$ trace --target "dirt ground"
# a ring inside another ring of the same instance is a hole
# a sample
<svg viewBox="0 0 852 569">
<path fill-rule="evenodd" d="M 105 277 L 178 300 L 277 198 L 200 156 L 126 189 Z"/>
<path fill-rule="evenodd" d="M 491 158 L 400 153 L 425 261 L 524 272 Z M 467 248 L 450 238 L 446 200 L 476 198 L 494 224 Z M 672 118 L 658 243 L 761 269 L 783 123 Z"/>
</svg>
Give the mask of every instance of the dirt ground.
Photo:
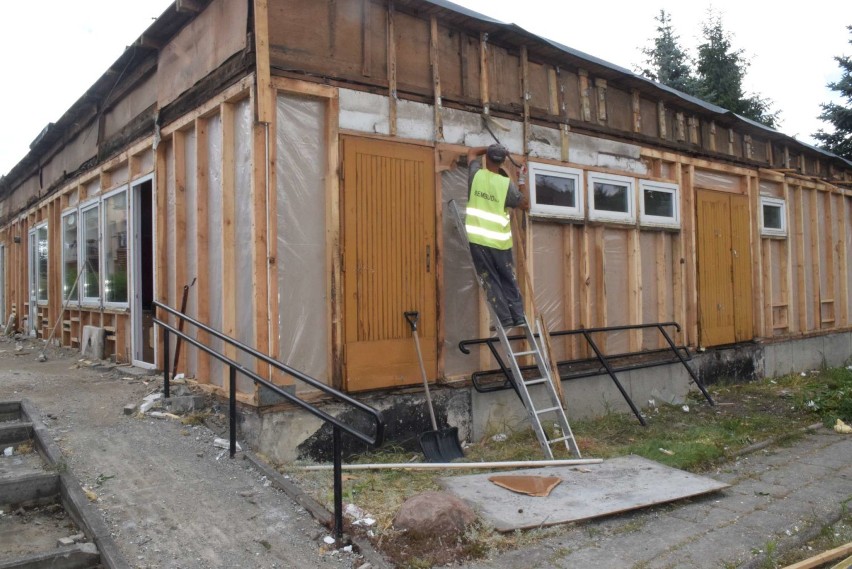
<svg viewBox="0 0 852 569">
<path fill-rule="evenodd" d="M 96 498 L 95 502 L 127 562 L 135 568 L 173 568 L 196 569 L 227 567 L 255 568 L 324 567 L 359 568 L 365 561 L 355 553 L 330 548 L 322 540 L 330 533 L 239 455 L 232 461 L 223 450 L 213 447 L 213 439 L 221 435 L 202 425 L 186 426 L 177 421 L 125 415 L 122 408 L 129 403 L 141 403 L 144 396 L 159 389 L 160 379 L 127 367 L 81 361 L 78 351 L 55 348 L 46 349 L 47 362 L 36 361 L 44 343 L 36 340 L 14 340 L 3 336 L 0 340 L 0 400 L 27 398 L 33 401 L 76 477 Z"/>
</svg>

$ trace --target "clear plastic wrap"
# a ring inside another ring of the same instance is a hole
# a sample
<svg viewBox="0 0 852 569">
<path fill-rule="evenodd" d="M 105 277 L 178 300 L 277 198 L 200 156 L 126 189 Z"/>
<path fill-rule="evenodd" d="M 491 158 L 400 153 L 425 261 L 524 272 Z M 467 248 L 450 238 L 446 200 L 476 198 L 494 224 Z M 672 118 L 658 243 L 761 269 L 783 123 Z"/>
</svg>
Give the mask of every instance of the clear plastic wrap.
<svg viewBox="0 0 852 569">
<path fill-rule="evenodd" d="M 251 252 L 253 247 L 251 230 L 253 214 L 251 185 L 252 165 L 252 142 L 253 112 L 250 99 L 245 99 L 236 106 L 234 117 L 235 142 L 234 144 L 235 184 L 235 250 L 227 253 L 234 255 L 236 274 L 236 298 L 228 300 L 236 304 L 236 337 L 240 342 L 255 348 L 255 311 L 253 307 L 253 256 Z M 238 391 L 252 393 L 254 389 L 252 381 L 241 374 L 238 377 Z M 255 371 L 255 359 L 249 355 L 239 352 L 237 360 L 250 371 Z"/>
<path fill-rule="evenodd" d="M 597 322 L 595 326 L 617 326 L 630 324 L 630 316 L 628 299 L 631 293 L 626 271 L 630 270 L 628 263 L 628 230 L 606 228 L 604 232 L 604 270 L 607 322 Z M 605 354 L 623 353 L 629 351 L 629 332 L 624 331 L 605 333 L 606 343 L 602 348 Z M 603 299 L 597 299 L 597 303 Z"/>
<path fill-rule="evenodd" d="M 328 316 L 328 289 L 326 238 L 326 197 L 325 182 L 327 149 L 325 139 L 325 102 L 288 95 L 279 95 L 277 99 L 276 166 L 277 189 L 277 273 L 279 309 L 277 317 L 281 361 L 318 379 L 327 381 L 329 376 L 327 355 L 330 348 L 327 328 Z"/>
<path fill-rule="evenodd" d="M 565 263 L 563 231 L 570 231 L 570 227 L 559 223 L 535 221 L 533 225 L 533 276 L 536 308 L 543 314 L 549 331 L 566 329 L 564 300 L 568 297 L 565 290 Z M 556 359 L 565 359 L 564 342 L 554 341 L 552 345 Z"/>
<path fill-rule="evenodd" d="M 197 179 L 196 175 L 197 159 L 197 138 L 194 130 L 188 132 L 184 140 L 186 174 L 185 179 L 185 201 L 186 241 L 185 246 L 186 260 L 186 274 L 187 282 L 181 285 L 181 295 L 183 285 L 188 285 L 198 274 L 197 249 L 198 238 L 197 207 Z M 195 377 L 197 370 L 198 349 L 187 343 L 184 350 L 186 367 L 189 375 Z M 198 318 L 198 287 L 194 287 L 189 290 L 186 312 L 192 318 Z M 195 326 L 185 326 L 185 332 L 191 337 L 196 338 Z"/>
<path fill-rule="evenodd" d="M 764 180 L 760 180 L 759 185 L 759 189 L 760 195 L 782 199 L 784 198 L 783 187 L 781 183 Z"/>
<path fill-rule="evenodd" d="M 725 191 L 737 193 L 741 193 L 742 185 L 742 177 L 730 174 L 706 170 L 696 169 L 694 185 L 698 187 Z"/>
<path fill-rule="evenodd" d="M 222 151 L 222 126 L 221 117 L 217 115 L 210 118 L 207 123 L 208 145 L 207 153 L 208 157 L 207 175 L 208 189 L 207 211 L 208 219 L 208 266 L 207 270 L 208 288 L 209 323 L 212 328 L 219 330 L 223 329 L 223 300 L 222 296 L 223 256 L 222 228 L 223 224 Z M 219 360 L 211 357 L 209 384 L 220 386 L 224 385 L 224 366 Z M 223 341 L 210 337 L 210 348 L 221 352 L 223 348 Z"/>
<path fill-rule="evenodd" d="M 479 288 L 475 280 L 472 262 L 466 240 L 460 235 L 456 222 L 447 205 L 450 199 L 455 199 L 462 212 L 467 202 L 467 168 L 457 168 L 441 173 L 443 213 L 442 229 L 444 246 L 443 255 L 443 291 L 444 289 L 442 312 L 444 316 L 445 332 L 444 348 L 445 360 L 445 375 L 449 377 L 464 375 L 480 369 L 478 356 L 475 351 L 468 355 L 462 354 L 458 348 L 458 344 L 461 340 L 479 337 Z"/>
</svg>

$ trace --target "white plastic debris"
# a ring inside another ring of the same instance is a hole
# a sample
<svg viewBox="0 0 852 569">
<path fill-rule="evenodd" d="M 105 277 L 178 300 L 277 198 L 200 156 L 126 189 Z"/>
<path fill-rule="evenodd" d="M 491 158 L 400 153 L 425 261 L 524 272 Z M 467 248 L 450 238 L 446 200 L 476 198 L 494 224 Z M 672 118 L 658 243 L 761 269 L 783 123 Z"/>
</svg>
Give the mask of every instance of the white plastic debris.
<svg viewBox="0 0 852 569">
<path fill-rule="evenodd" d="M 505 442 L 508 438 L 508 436 L 504 433 L 499 433 L 491 437 L 491 440 L 495 442 Z"/>
<path fill-rule="evenodd" d="M 683 405 L 682 408 L 683 411 L 687 413 L 691 410 L 690 409 L 688 405 Z"/>
<path fill-rule="evenodd" d="M 364 518 L 365 514 L 363 510 L 354 504 L 350 503 L 345 506 L 344 510 L 344 514 L 352 518 L 357 519 Z"/>
<path fill-rule="evenodd" d="M 230 442 L 228 439 L 220 438 L 215 438 L 213 444 L 214 447 L 225 449 L 230 449 Z M 236 441 L 236 451 L 242 451 L 240 444 Z"/>
<path fill-rule="evenodd" d="M 807 374 L 805 372 L 801 372 L 800 375 L 802 377 L 806 377 Z"/>
<path fill-rule="evenodd" d="M 365 517 L 358 520 L 354 522 L 353 521 L 353 525 L 364 526 L 369 527 L 375 524 L 376 520 L 370 517 Z"/>
<path fill-rule="evenodd" d="M 323 540 L 325 543 L 330 545 L 335 543 L 335 539 L 333 537 L 329 536 L 325 536 L 323 539 Z"/>
<path fill-rule="evenodd" d="M 351 553 L 353 549 L 352 545 L 348 545 L 343 548 L 343 550 L 344 552 Z"/>
<path fill-rule="evenodd" d="M 3 452 L 4 456 L 8 457 L 12 456 L 14 452 L 14 448 L 10 446 L 11 447 L 6 447 Z"/>
<path fill-rule="evenodd" d="M 154 405 L 158 400 L 162 398 L 162 393 L 155 393 L 144 397 L 143 402 L 140 406 L 139 409 L 142 414 L 147 413 Z"/>
</svg>

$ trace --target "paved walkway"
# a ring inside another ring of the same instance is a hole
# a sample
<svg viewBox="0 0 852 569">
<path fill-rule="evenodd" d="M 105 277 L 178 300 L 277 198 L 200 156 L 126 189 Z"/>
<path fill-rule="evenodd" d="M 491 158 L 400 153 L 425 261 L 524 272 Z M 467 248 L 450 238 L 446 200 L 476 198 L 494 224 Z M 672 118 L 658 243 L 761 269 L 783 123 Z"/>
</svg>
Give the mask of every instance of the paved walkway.
<svg viewBox="0 0 852 569">
<path fill-rule="evenodd" d="M 513 551 L 487 561 L 466 565 L 470 569 L 559 568 L 633 568 L 637 569 L 698 568 L 753 568 L 774 566 L 766 560 L 767 552 L 779 553 L 799 545 L 817 535 L 823 527 L 848 514 L 848 503 L 852 498 L 852 435 L 839 435 L 826 429 L 818 429 L 791 446 L 757 451 L 721 468 L 708 476 L 733 486 L 706 497 L 584 524 L 525 549 Z"/>
</svg>

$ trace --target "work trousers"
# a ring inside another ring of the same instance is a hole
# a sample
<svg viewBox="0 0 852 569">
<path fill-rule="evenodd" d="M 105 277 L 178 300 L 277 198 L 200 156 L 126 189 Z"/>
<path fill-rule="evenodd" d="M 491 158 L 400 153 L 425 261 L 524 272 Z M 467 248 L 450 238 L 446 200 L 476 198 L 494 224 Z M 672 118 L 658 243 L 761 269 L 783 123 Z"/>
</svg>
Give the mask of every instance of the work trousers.
<svg viewBox="0 0 852 569">
<path fill-rule="evenodd" d="M 501 250 L 470 243 L 470 250 L 475 268 L 485 291 L 488 300 L 494 309 L 501 324 L 504 328 L 521 325 L 524 320 L 524 314 L 523 303 L 515 276 L 512 250 Z"/>
</svg>

